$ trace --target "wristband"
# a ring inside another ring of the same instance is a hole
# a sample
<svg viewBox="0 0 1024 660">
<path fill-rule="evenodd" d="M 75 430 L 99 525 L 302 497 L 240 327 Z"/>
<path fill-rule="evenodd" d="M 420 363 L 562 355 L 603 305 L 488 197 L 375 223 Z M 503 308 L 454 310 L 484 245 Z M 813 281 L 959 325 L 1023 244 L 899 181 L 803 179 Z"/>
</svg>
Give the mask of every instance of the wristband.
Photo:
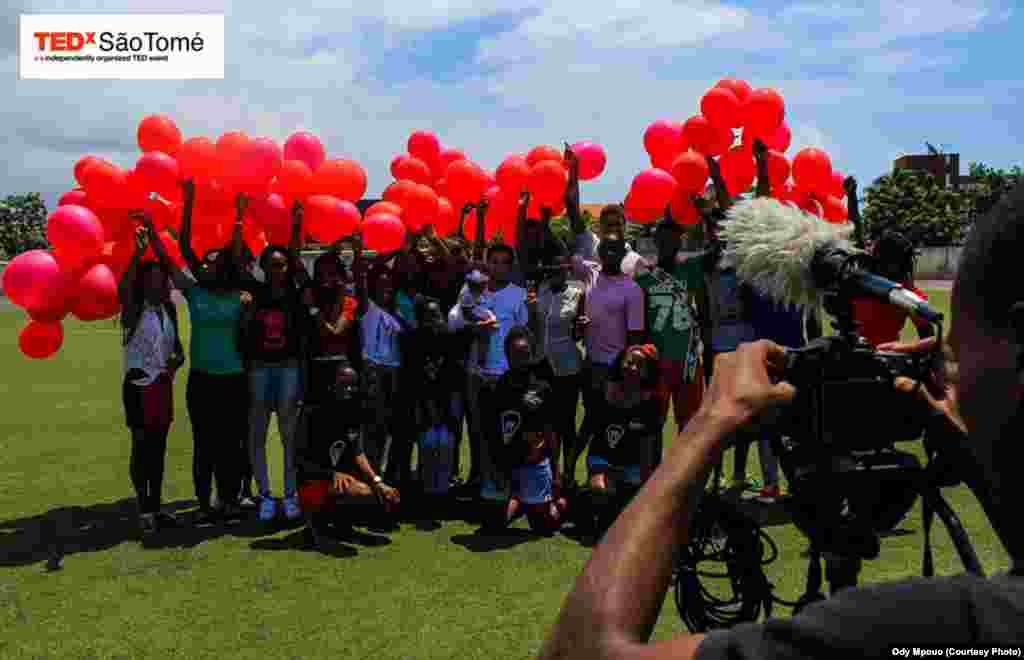
<svg viewBox="0 0 1024 660">
<path fill-rule="evenodd" d="M 383 478 L 378 475 L 376 475 L 373 479 L 372 481 L 373 485 L 383 484 Z"/>
</svg>

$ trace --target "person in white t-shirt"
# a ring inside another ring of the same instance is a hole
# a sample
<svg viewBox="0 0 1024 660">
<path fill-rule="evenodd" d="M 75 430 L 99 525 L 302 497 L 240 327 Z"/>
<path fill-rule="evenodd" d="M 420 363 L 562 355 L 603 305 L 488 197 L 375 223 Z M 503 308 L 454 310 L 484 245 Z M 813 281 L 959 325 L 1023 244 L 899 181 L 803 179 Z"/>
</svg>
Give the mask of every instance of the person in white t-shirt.
<svg viewBox="0 0 1024 660">
<path fill-rule="evenodd" d="M 490 396 L 500 378 L 509 368 L 504 348 L 505 337 L 513 326 L 528 324 L 529 318 L 526 303 L 526 289 L 508 282 L 515 260 L 515 251 L 509 246 L 497 243 L 488 250 L 487 261 L 490 278 L 487 289 L 480 300 L 480 306 L 492 313 L 495 319 L 475 323 L 476 329 L 487 337 L 486 349 L 482 362 L 479 353 L 485 346 L 475 341 L 470 348 L 467 360 L 468 381 L 467 392 L 467 409 L 470 425 L 471 465 L 468 487 L 473 490 L 479 485 L 483 499 L 496 500 L 507 499 L 508 493 L 497 492 L 496 484 L 501 481 L 494 478 L 492 462 L 488 456 L 486 439 L 498 430 L 483 428 L 482 419 L 489 419 Z M 461 305 L 456 305 L 449 319 L 451 330 L 458 331 L 473 323 L 463 316 Z"/>
</svg>

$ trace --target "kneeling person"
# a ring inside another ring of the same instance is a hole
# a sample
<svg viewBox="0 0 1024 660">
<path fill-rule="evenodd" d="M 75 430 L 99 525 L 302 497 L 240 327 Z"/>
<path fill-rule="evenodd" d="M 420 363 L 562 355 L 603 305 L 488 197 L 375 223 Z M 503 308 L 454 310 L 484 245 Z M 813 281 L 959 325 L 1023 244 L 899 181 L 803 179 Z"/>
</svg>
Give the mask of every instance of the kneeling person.
<svg viewBox="0 0 1024 660">
<path fill-rule="evenodd" d="M 552 401 L 550 384 L 540 378 L 532 361 L 534 349 L 531 335 L 526 328 L 520 326 L 510 330 L 504 345 L 510 369 L 500 380 L 493 396 L 497 430 L 495 456 L 499 457 L 497 469 L 503 470 L 510 496 L 500 521 L 492 521 L 503 527 L 520 515 L 527 514 L 532 530 L 552 534 L 560 528 L 566 508 L 566 500 L 560 496 L 560 482 L 551 465 L 558 465 L 560 444 L 558 436 L 552 429 Z"/>
<path fill-rule="evenodd" d="M 657 396 L 658 378 L 658 354 L 654 345 L 633 345 L 618 355 L 613 367 L 610 381 L 606 386 L 606 396 L 597 419 L 596 431 L 587 461 L 593 508 L 597 521 L 597 532 L 603 533 L 637 492 L 650 475 L 656 462 L 658 438 L 662 431 L 661 405 Z"/>
<path fill-rule="evenodd" d="M 339 366 L 334 393 L 334 400 L 306 407 L 303 412 L 298 460 L 300 488 L 299 493 L 302 510 L 308 514 L 308 528 L 314 541 L 320 543 L 332 524 L 339 524 L 343 531 L 348 525 L 343 522 L 341 509 L 344 505 L 377 500 L 386 515 L 391 515 L 399 502 L 399 492 L 385 483 L 374 471 L 365 454 L 362 434 L 363 402 L 360 394 L 358 374 L 351 366 Z"/>
</svg>

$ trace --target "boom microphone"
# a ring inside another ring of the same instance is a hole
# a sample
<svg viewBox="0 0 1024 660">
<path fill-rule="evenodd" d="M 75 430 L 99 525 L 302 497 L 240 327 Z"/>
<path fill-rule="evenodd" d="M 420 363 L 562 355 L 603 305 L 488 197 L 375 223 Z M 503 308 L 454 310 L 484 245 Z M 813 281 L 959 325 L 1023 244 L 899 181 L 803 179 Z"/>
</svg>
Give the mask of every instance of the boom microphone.
<svg viewBox="0 0 1024 660">
<path fill-rule="evenodd" d="M 869 272 L 870 257 L 847 239 L 853 228 L 848 224 L 833 224 L 771 198 L 757 198 L 740 202 L 729 209 L 718 233 L 725 246 L 722 253 L 722 266 L 734 268 L 739 278 L 780 302 L 805 306 L 818 306 L 827 291 L 838 291 L 852 296 L 870 296 L 897 306 L 932 323 L 942 320 L 943 316 L 920 297 L 897 283 Z"/>
</svg>

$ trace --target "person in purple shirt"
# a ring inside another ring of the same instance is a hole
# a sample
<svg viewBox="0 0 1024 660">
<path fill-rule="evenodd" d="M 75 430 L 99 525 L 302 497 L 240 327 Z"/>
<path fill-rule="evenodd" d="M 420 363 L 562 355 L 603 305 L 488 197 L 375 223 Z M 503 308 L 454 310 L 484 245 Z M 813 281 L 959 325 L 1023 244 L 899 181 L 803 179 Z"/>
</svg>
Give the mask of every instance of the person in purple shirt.
<svg viewBox="0 0 1024 660">
<path fill-rule="evenodd" d="M 603 404 L 605 389 L 616 358 L 627 346 L 646 343 L 644 294 L 632 277 L 623 273 L 621 266 L 626 248 L 622 234 L 608 233 L 597 250 L 602 261 L 598 264 L 574 256 L 572 262 L 575 276 L 584 283 L 584 295 L 581 301 L 582 312 L 577 319 L 578 332 L 582 335 L 586 351 L 585 378 L 583 385 L 585 416 L 577 444 L 566 468 L 567 474 L 574 474 L 577 460 L 589 443 L 597 415 Z"/>
</svg>

